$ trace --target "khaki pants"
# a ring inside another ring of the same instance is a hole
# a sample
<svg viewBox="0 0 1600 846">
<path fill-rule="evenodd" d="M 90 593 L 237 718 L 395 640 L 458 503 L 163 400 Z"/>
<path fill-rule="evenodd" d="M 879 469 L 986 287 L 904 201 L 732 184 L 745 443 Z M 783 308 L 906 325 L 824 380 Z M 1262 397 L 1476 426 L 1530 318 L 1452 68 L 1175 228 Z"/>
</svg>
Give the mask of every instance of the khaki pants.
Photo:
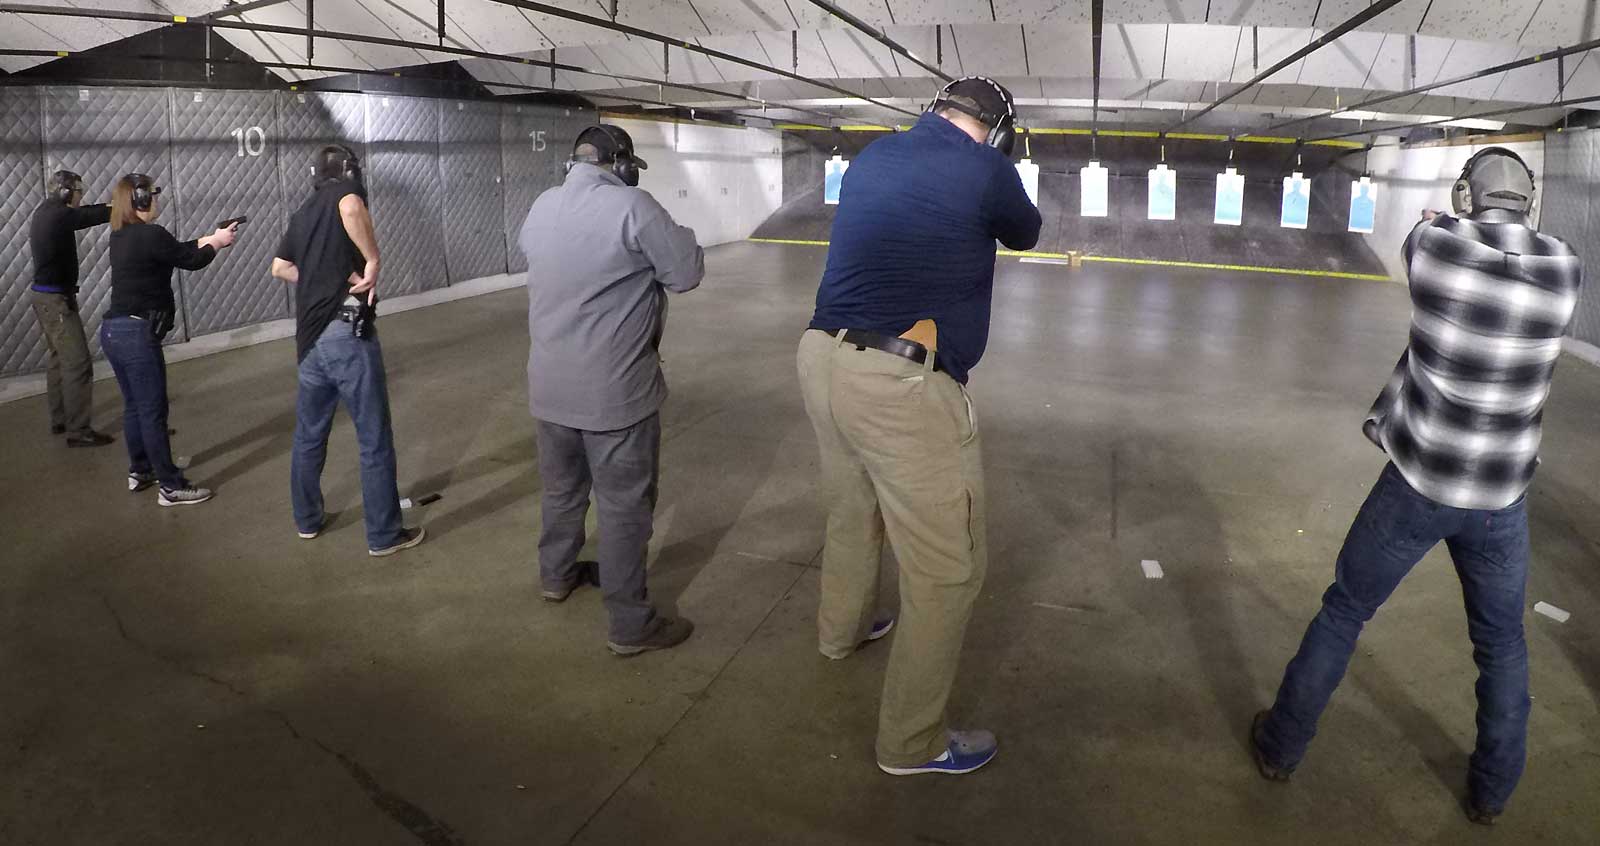
<svg viewBox="0 0 1600 846">
<path fill-rule="evenodd" d="M 961 385 L 931 367 L 873 349 L 859 350 L 815 329 L 805 332 L 798 350 L 798 367 L 806 408 L 818 436 L 822 467 L 822 490 L 828 511 L 818 623 L 820 650 L 831 656 L 849 655 L 867 634 L 878 601 L 879 563 L 885 530 L 899 564 L 901 605 L 882 698 L 877 746 L 878 762 L 890 766 L 916 766 L 939 756 L 948 747 L 946 706 L 957 670 L 965 630 L 987 566 L 983 484 L 979 440 L 970 401 Z"/>
<path fill-rule="evenodd" d="M 90 421 L 93 377 L 92 364 L 84 330 L 74 296 L 30 291 L 31 306 L 46 341 L 49 353 L 47 361 L 47 393 L 51 425 L 63 427 L 68 434 L 81 435 L 91 432 Z"/>
</svg>

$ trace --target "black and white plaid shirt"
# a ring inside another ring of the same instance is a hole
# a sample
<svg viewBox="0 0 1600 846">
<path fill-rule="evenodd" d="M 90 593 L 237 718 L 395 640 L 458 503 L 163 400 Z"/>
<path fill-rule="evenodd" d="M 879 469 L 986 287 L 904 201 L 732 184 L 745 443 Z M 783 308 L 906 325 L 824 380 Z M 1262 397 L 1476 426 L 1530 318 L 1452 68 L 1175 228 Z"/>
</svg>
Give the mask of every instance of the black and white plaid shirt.
<svg viewBox="0 0 1600 846">
<path fill-rule="evenodd" d="M 1442 215 L 1415 228 L 1403 246 L 1413 307 L 1409 346 L 1371 410 L 1363 429 L 1385 451 L 1412 488 L 1440 504 L 1464 509 L 1495 510 L 1514 504 L 1525 492 L 1537 467 L 1542 415 L 1562 341 L 1574 314 L 1582 279 L 1581 261 L 1564 241 L 1532 230 L 1525 216 L 1504 210 L 1488 210 L 1468 219 Z"/>
</svg>

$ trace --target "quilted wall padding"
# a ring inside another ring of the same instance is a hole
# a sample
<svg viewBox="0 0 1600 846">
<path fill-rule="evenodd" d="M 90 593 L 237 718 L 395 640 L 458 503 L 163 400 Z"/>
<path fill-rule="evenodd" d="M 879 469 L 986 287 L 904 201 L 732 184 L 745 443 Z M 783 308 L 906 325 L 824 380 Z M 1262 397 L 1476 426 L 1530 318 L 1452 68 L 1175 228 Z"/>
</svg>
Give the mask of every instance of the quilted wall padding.
<svg viewBox="0 0 1600 846">
<path fill-rule="evenodd" d="M 1563 238 L 1576 250 L 1587 268 L 1600 267 L 1600 201 L 1593 196 L 1593 187 L 1600 176 L 1600 130 L 1581 130 L 1547 134 L 1546 138 L 1545 165 L 1541 220 L 1543 230 Z M 1593 284 L 1593 274 L 1586 273 L 1585 287 L 1581 294 L 1571 333 L 1576 339 L 1600 346 L 1600 285 Z"/>
<path fill-rule="evenodd" d="M 224 250 L 210 266 L 196 273 L 182 273 L 183 297 L 192 336 L 290 316 L 286 285 L 270 276 L 270 264 L 285 222 L 277 154 L 280 144 L 273 93 L 268 92 L 175 90 L 171 91 L 173 186 L 193 236 L 211 231 L 220 220 L 247 215 L 233 247 Z"/>
<path fill-rule="evenodd" d="M 163 189 L 171 186 L 168 91 L 161 89 L 43 87 L 46 173 L 63 168 L 82 174 L 87 190 L 84 202 L 109 202 L 115 181 L 129 172 L 149 173 Z M 95 227 L 80 233 L 80 307 L 92 352 L 99 353 L 98 328 L 110 298 L 109 227 Z M 158 222 L 182 239 L 197 235 L 189 230 L 180 204 L 164 194 L 158 201 Z M 176 286 L 179 303 L 178 325 L 168 337 L 169 343 L 186 338 L 181 286 Z"/>
<path fill-rule="evenodd" d="M 0 88 L 0 376 L 42 369 L 47 352 L 38 326 L 31 312 L 28 288 L 32 281 L 33 267 L 28 241 L 29 226 L 33 210 L 43 198 L 45 183 L 41 133 L 41 105 L 38 89 Z"/>
<path fill-rule="evenodd" d="M 280 140 L 276 147 L 285 214 L 292 214 L 310 194 L 314 186 L 313 171 L 315 156 L 323 147 L 336 144 L 348 146 L 364 163 L 366 158 L 365 110 L 364 97 L 358 94 L 299 92 L 280 92 L 277 96 L 277 124 Z"/>
<path fill-rule="evenodd" d="M 501 133 L 508 260 L 511 273 L 527 270 L 527 261 L 518 243 L 518 236 L 534 199 L 545 190 L 559 183 L 564 176 L 565 167 L 578 133 L 594 122 L 594 112 L 587 110 L 520 104 L 502 105 Z"/>
<path fill-rule="evenodd" d="M 365 172 L 376 233 L 383 260 L 380 287 L 383 293 L 391 297 L 448 285 L 442 216 L 438 114 L 437 101 L 402 97 L 366 95 L 368 154 Z"/>
<path fill-rule="evenodd" d="M 506 272 L 507 264 L 501 173 L 500 111 L 499 104 L 442 100 L 437 103 L 439 109 L 440 173 L 443 186 L 444 246 L 451 283 Z"/>
</svg>

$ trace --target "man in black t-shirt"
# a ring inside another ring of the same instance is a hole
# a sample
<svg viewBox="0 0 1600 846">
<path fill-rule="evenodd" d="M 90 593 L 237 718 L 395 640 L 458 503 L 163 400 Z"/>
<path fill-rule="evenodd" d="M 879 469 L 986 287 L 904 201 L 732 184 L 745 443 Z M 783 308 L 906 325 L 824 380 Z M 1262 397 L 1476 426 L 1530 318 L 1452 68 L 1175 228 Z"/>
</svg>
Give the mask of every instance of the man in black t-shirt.
<svg viewBox="0 0 1600 846">
<path fill-rule="evenodd" d="M 317 184 L 313 193 L 291 217 L 272 264 L 272 275 L 296 286 L 297 354 L 299 360 L 297 414 L 291 473 L 293 511 L 300 538 L 309 540 L 321 535 L 326 519 L 320 481 L 335 409 L 342 399 L 354 424 L 358 439 L 367 542 L 371 556 L 384 556 L 421 544 L 426 534 L 422 528 L 407 529 L 403 526 L 396 479 L 396 462 L 382 354 L 375 327 L 379 252 L 356 156 L 346 146 L 328 146 L 319 151 L 313 166 Z"/>
<path fill-rule="evenodd" d="M 90 418 L 92 402 L 92 363 L 77 303 L 79 275 L 77 231 L 108 223 L 111 208 L 104 204 L 79 206 L 85 189 L 81 176 L 70 171 L 58 171 L 50 177 L 46 197 L 32 215 L 29 237 L 34 272 L 29 294 L 32 308 L 48 348 L 47 389 L 52 434 L 64 434 L 69 447 L 103 446 L 114 439 L 91 428 Z"/>
</svg>

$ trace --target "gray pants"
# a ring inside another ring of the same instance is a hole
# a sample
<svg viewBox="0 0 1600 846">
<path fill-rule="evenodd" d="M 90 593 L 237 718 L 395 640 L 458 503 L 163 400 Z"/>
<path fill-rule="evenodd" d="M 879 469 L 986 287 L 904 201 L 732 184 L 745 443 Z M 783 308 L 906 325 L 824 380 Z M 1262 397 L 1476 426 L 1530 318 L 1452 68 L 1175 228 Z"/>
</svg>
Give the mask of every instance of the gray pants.
<svg viewBox="0 0 1600 846">
<path fill-rule="evenodd" d="M 90 431 L 93 381 L 92 362 L 74 296 L 30 291 L 31 307 L 46 341 L 49 352 L 46 372 L 50 420 L 53 427 L 63 427 L 68 434 L 83 434 Z"/>
<path fill-rule="evenodd" d="M 660 624 L 647 592 L 646 549 L 653 532 L 653 513 L 657 498 L 660 440 L 659 414 L 654 414 L 625 429 L 601 432 L 577 429 L 537 420 L 537 437 L 542 488 L 542 526 L 539 542 L 540 579 L 545 590 L 562 590 L 578 581 L 577 557 L 585 542 L 585 519 L 592 490 L 598 508 L 599 572 L 603 601 L 609 616 L 609 641 L 628 644 L 647 638 Z"/>
</svg>

